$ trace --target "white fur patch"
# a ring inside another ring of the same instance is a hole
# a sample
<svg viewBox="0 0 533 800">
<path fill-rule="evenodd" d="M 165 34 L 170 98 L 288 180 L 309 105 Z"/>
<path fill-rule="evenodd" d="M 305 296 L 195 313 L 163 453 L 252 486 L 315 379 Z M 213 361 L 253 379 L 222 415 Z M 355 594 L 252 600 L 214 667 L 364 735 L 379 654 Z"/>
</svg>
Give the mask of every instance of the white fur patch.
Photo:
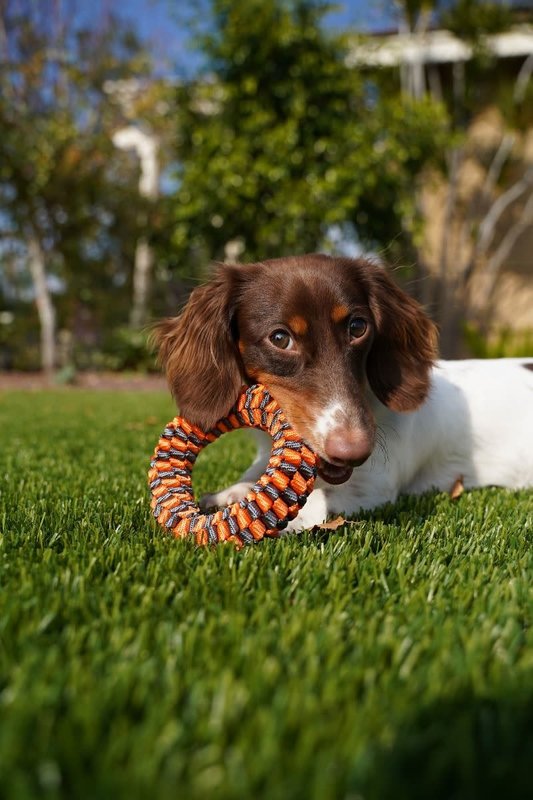
<svg viewBox="0 0 533 800">
<path fill-rule="evenodd" d="M 328 405 L 320 414 L 316 419 L 313 429 L 316 436 L 324 439 L 338 420 L 343 411 L 343 405 L 337 401 L 336 401 Z"/>
</svg>

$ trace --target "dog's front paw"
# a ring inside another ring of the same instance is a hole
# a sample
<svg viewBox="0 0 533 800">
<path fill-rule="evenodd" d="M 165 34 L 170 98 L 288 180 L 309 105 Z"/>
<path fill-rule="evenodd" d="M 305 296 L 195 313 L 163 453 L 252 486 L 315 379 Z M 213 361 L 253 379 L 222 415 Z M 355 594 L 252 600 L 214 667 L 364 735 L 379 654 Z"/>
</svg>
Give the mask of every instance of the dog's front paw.
<svg viewBox="0 0 533 800">
<path fill-rule="evenodd" d="M 312 529 L 314 526 L 319 525 L 326 520 L 328 513 L 327 503 L 325 493 L 320 489 L 316 489 L 310 496 L 305 506 L 299 512 L 296 518 L 290 521 L 285 530 L 286 533 L 298 533 L 304 530 Z"/>
<path fill-rule="evenodd" d="M 233 485 L 224 490 L 216 493 L 204 495 L 199 502 L 200 508 L 205 511 L 214 507 L 222 507 L 227 506 L 239 501 L 244 498 L 246 494 L 250 491 L 254 484 L 251 482 L 241 482 Z"/>
</svg>

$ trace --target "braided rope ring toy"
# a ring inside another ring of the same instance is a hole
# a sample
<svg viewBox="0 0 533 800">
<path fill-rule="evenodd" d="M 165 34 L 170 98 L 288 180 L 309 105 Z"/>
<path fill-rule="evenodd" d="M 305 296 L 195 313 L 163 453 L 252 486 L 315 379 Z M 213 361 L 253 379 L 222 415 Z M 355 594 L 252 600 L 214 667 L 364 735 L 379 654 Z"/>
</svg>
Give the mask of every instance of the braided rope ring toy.
<svg viewBox="0 0 533 800">
<path fill-rule="evenodd" d="M 263 385 L 257 384 L 243 390 L 227 417 L 222 418 L 209 431 L 204 431 L 181 417 L 176 417 L 166 426 L 154 452 L 148 476 L 152 498 L 151 505 L 154 516 L 161 526 L 178 538 L 193 535 L 197 545 L 215 544 L 221 541 L 230 541 L 239 549 L 245 544 L 250 544 L 267 537 L 276 537 L 299 512 L 313 489 L 316 476 L 316 455 L 301 439 L 289 423 L 280 407 Z M 271 455 L 265 472 L 243 499 L 214 513 L 202 514 L 194 499 L 191 473 L 198 454 L 202 449 L 225 433 L 242 427 L 254 427 L 269 433 L 273 440 Z"/>
</svg>

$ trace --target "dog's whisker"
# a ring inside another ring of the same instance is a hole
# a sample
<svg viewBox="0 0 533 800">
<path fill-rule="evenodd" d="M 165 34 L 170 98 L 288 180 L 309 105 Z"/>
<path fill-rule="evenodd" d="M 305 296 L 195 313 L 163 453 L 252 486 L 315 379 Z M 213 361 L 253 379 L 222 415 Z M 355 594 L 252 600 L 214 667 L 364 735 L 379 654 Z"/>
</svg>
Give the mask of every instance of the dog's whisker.
<svg viewBox="0 0 533 800">
<path fill-rule="evenodd" d="M 385 462 L 389 464 L 389 455 L 386 442 L 386 434 L 379 425 L 376 431 L 376 446 L 379 448 L 383 455 Z"/>
</svg>

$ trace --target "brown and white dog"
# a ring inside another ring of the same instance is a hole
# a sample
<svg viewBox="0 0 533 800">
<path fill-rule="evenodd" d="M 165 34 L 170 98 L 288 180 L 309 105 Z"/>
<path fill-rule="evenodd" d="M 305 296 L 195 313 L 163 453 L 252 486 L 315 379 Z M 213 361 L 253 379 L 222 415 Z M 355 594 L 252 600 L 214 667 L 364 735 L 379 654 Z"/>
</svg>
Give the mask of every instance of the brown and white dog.
<svg viewBox="0 0 533 800">
<path fill-rule="evenodd" d="M 384 269 L 367 260 L 308 255 L 242 265 L 219 265 L 211 281 L 193 291 L 181 315 L 160 323 L 155 336 L 171 389 L 182 414 L 201 427 L 209 428 L 231 408 L 243 384 L 264 383 L 279 402 L 292 424 L 319 456 L 319 479 L 307 505 L 290 527 L 297 530 L 322 522 L 330 513 L 352 514 L 396 499 L 400 492 L 419 493 L 433 488 L 448 491 L 459 477 L 467 488 L 491 484 L 512 488 L 533 486 L 533 359 L 436 362 L 437 331 L 420 306 L 393 282 Z M 265 469 L 270 453 L 270 439 L 257 431 L 260 440 L 257 457 L 238 484 L 204 499 L 204 505 L 225 505 L 242 497 Z"/>
</svg>

